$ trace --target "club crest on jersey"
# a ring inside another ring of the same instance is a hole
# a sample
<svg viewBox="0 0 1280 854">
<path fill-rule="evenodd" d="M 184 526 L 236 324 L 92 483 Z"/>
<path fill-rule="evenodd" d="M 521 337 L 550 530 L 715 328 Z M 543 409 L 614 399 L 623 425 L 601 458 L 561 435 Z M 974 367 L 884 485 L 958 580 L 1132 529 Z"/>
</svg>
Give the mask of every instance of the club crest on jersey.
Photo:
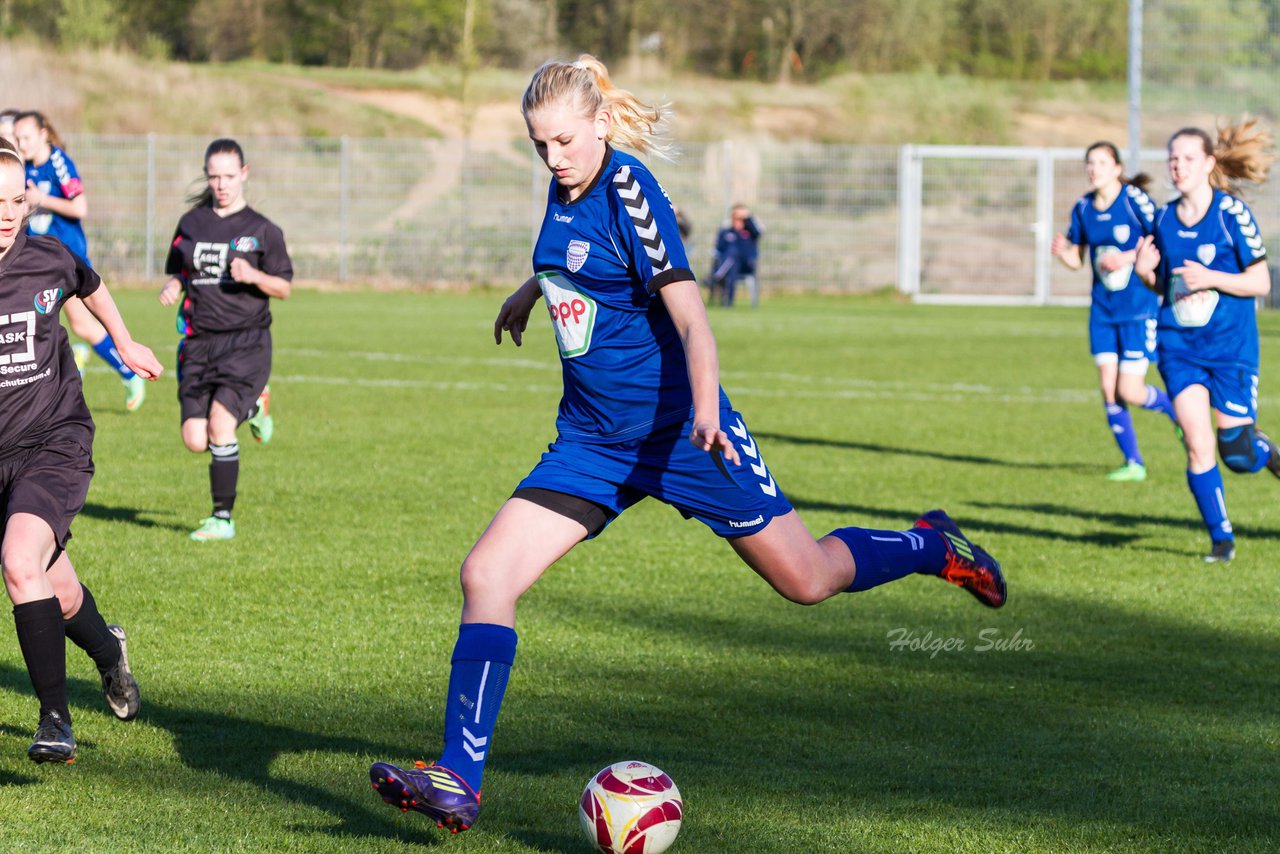
<svg viewBox="0 0 1280 854">
<path fill-rule="evenodd" d="M 1201 264 L 1208 266 L 1212 263 L 1216 256 L 1216 247 L 1212 244 L 1200 244 L 1196 250 L 1196 255 Z"/>
<path fill-rule="evenodd" d="M 1113 235 L 1118 244 L 1122 245 L 1127 242 L 1130 236 L 1131 230 L 1128 224 L 1113 226 Z"/>
<path fill-rule="evenodd" d="M 570 272 L 577 272 L 582 268 L 586 261 L 590 250 L 590 246 L 589 242 L 580 240 L 570 240 L 566 254 L 566 259 L 567 267 Z"/>
<path fill-rule="evenodd" d="M 45 315 L 56 312 L 58 303 L 63 293 L 60 288 L 41 290 L 35 295 L 34 302 L 34 306 L 38 313 Z"/>
<path fill-rule="evenodd" d="M 257 238 L 252 236 L 243 236 L 235 239 L 232 243 L 232 247 L 235 251 L 243 253 L 248 253 L 256 251 L 259 246 L 259 242 Z"/>
</svg>

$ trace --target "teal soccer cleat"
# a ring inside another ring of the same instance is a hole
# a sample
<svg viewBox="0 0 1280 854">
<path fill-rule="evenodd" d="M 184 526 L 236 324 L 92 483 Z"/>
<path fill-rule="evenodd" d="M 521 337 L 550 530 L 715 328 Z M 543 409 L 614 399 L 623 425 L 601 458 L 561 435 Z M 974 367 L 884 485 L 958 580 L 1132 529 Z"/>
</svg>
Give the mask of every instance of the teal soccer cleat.
<svg viewBox="0 0 1280 854">
<path fill-rule="evenodd" d="M 235 534 L 234 522 L 230 519 L 226 519 L 215 516 L 210 516 L 202 521 L 200 527 L 190 534 L 190 538 L 194 541 L 207 541 L 228 540 L 234 538 Z"/>
<path fill-rule="evenodd" d="M 257 401 L 257 407 L 253 416 L 248 419 L 250 430 L 253 437 L 259 444 L 266 444 L 270 442 L 273 435 L 274 426 L 272 417 L 269 413 L 270 389 L 268 384 L 264 389 Z"/>
</svg>

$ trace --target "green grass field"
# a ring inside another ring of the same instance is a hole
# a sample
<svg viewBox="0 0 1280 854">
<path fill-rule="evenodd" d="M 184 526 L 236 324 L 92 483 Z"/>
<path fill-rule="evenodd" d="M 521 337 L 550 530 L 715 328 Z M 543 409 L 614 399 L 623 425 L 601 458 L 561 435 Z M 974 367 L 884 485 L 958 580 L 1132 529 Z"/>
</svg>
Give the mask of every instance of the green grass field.
<svg viewBox="0 0 1280 854">
<path fill-rule="evenodd" d="M 1280 593 L 1280 485 L 1268 475 L 1227 478 L 1239 557 L 1227 570 L 1200 563 L 1208 542 L 1185 484 L 1182 452 L 1168 423 L 1149 413 L 1134 414 L 1152 476 L 1141 485 L 1105 482 L 1118 457 L 1098 404 L 1082 310 L 921 308 L 876 298 L 776 297 L 755 310 L 713 311 L 725 387 L 747 418 L 775 475 L 815 534 L 846 525 L 906 528 L 920 511 L 942 505 L 1005 564 L 1010 604 L 993 612 L 952 586 L 921 576 L 807 609 L 780 600 L 701 525 L 647 501 L 555 566 L 522 601 L 520 649 L 496 734 L 479 825 L 456 839 L 382 804 L 367 785 L 370 761 L 432 758 L 438 750 L 443 697 L 460 604 L 456 568 L 485 524 L 551 438 L 560 378 L 549 331 L 538 316 L 524 348 L 493 347 L 490 328 L 501 294 L 301 293 L 276 308 L 275 442 L 259 448 L 244 429 L 236 541 L 196 545 L 185 534 L 208 512 L 207 459 L 182 450 L 172 375 L 156 383 L 142 412 L 126 415 L 115 377 L 96 367 L 86 385 L 98 425 L 96 477 L 69 552 L 109 620 L 125 624 L 145 706 L 138 720 L 123 725 L 106 712 L 91 662 L 72 647 L 67 668 L 80 757 L 73 766 L 33 766 L 25 756 L 37 710 L 12 631 L 0 652 L 0 849 L 16 851 L 387 851 L 439 845 L 460 852 L 585 852 L 575 805 L 588 776 L 614 760 L 644 758 L 671 773 L 688 810 L 675 852 L 1256 852 L 1280 848 L 1280 677 L 1276 603 Z M 136 335 L 173 364 L 172 314 L 147 291 L 118 295 Z M 1280 315 L 1263 316 L 1262 427 L 1280 432 Z M 922 640 L 961 639 L 966 648 L 934 653 L 890 645 L 906 633 Z M 1019 649 L 981 649 L 997 638 Z"/>
</svg>

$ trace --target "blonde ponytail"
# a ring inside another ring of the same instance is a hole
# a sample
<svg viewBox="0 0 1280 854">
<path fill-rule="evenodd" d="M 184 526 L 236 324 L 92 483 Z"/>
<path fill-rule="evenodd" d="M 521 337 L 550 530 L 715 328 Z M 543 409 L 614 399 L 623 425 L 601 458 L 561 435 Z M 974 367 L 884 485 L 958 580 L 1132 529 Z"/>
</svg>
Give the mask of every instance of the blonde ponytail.
<svg viewBox="0 0 1280 854">
<path fill-rule="evenodd" d="M 613 85 L 605 65 L 594 56 L 583 54 L 574 63 L 554 60 L 545 63 L 536 71 L 522 99 L 521 110 L 525 116 L 550 104 L 568 101 L 577 105 L 586 115 L 591 116 L 602 109 L 609 111 L 612 121 L 607 138 L 609 142 L 627 147 L 644 154 L 654 154 L 669 160 L 674 156 L 674 146 L 666 137 L 668 130 L 669 104 L 645 104 L 629 91 Z"/>
<path fill-rule="evenodd" d="M 1199 128 L 1183 128 L 1170 137 L 1170 144 L 1180 137 L 1191 137 L 1199 140 L 1206 156 L 1214 156 L 1216 163 L 1208 181 L 1213 188 L 1236 195 L 1241 195 L 1241 185 L 1246 182 L 1261 184 L 1267 180 L 1270 166 L 1276 159 L 1271 132 L 1256 118 L 1248 117 L 1233 125 L 1219 125 L 1215 139 Z"/>
<path fill-rule="evenodd" d="M 1236 187 L 1243 181 L 1260 184 L 1267 180 L 1270 166 L 1276 160 L 1271 133 L 1255 118 L 1246 118 L 1237 124 L 1218 127 L 1214 154 L 1218 164 L 1213 175 L 1221 182 L 1214 185 L 1220 189 L 1229 190 Z"/>
</svg>

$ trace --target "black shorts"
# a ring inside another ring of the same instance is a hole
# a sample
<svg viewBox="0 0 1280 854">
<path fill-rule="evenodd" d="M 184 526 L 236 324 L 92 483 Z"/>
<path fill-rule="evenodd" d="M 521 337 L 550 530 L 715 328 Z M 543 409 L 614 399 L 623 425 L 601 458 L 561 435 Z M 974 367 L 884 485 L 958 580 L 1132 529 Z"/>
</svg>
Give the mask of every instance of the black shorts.
<svg viewBox="0 0 1280 854">
<path fill-rule="evenodd" d="M 57 548 L 54 555 L 55 560 L 69 541 L 71 523 L 84 505 L 94 468 L 90 449 L 79 439 L 53 436 L 38 448 L 25 451 L 0 463 L 0 507 L 6 529 L 10 518 L 16 513 L 29 513 L 45 521 L 53 531 Z"/>
<path fill-rule="evenodd" d="M 263 328 L 221 333 L 206 333 L 182 340 L 178 352 L 178 392 L 182 422 L 194 418 L 208 418 L 212 402 L 216 400 L 235 416 L 238 425 L 252 415 L 258 398 L 267 384 L 271 373 L 272 343 L 269 329 Z"/>
</svg>

